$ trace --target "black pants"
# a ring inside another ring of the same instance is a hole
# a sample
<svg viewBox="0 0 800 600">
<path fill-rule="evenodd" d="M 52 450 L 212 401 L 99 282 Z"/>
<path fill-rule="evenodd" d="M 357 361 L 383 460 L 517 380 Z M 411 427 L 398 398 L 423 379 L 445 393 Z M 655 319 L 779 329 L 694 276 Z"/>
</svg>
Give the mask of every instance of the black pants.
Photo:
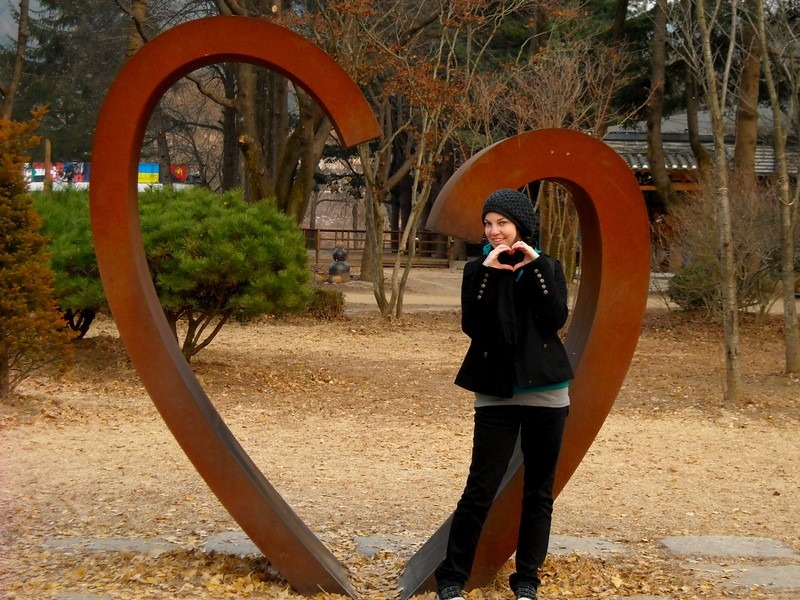
<svg viewBox="0 0 800 600">
<path fill-rule="evenodd" d="M 519 434 L 525 464 L 523 495 L 520 527 L 516 555 L 516 572 L 510 576 L 510 586 L 515 591 L 520 584 L 538 588 L 539 583 L 538 570 L 545 559 L 549 542 L 553 502 L 553 482 L 565 424 L 570 408 L 549 408 L 513 405 L 500 405 L 476 409 L 471 465 L 465 488 L 453 516 L 445 559 L 435 572 L 438 589 L 451 585 L 463 587 L 469 577 L 477 545 L 486 517 L 505 474 Z"/>
</svg>

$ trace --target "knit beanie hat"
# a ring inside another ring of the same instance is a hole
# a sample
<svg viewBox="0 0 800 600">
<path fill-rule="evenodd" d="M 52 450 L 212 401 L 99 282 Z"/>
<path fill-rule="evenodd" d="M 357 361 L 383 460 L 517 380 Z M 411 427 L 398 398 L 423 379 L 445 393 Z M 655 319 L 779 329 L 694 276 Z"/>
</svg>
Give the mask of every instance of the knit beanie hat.
<svg viewBox="0 0 800 600">
<path fill-rule="evenodd" d="M 498 213 L 512 220 L 519 230 L 521 237 L 527 241 L 535 235 L 538 239 L 538 219 L 530 200 L 527 196 L 516 190 L 510 189 L 499 189 L 488 197 L 483 206 L 481 218 L 483 219 L 487 213 L 492 212 Z"/>
</svg>

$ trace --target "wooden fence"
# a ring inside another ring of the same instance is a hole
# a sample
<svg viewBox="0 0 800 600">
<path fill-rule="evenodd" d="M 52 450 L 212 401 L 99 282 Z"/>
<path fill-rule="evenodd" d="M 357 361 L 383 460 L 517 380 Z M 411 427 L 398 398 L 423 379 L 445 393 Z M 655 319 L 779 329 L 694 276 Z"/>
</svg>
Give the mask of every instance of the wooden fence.
<svg viewBox="0 0 800 600">
<path fill-rule="evenodd" d="M 334 249 L 341 248 L 347 252 L 347 262 L 351 265 L 359 265 L 365 248 L 366 230 L 306 228 L 304 232 L 306 247 L 310 252 L 310 257 L 313 263 L 320 266 L 327 265 L 333 260 L 332 256 Z M 452 238 L 428 231 L 419 231 L 413 243 L 414 247 L 414 257 L 411 263 L 416 266 L 449 267 L 452 262 Z M 383 252 L 384 266 L 392 264 L 397 255 L 403 231 L 393 230 L 384 231 Z"/>
</svg>

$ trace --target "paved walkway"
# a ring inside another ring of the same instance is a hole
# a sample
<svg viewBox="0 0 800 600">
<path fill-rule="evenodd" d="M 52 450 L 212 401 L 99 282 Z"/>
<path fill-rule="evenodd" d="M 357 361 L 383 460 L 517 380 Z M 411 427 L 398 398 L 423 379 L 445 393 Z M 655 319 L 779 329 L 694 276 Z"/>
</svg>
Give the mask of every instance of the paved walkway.
<svg viewBox="0 0 800 600">
<path fill-rule="evenodd" d="M 720 577 L 726 587 L 748 588 L 756 586 L 765 591 L 773 591 L 782 598 L 800 598 L 800 553 L 783 543 L 772 539 L 755 537 L 711 536 L 674 536 L 663 538 L 660 542 L 672 556 L 684 566 L 708 577 Z M 157 554 L 177 549 L 176 545 L 165 540 L 153 539 L 148 540 L 121 538 L 52 538 L 45 541 L 45 549 L 51 551 L 68 551 L 127 552 Z M 552 536 L 550 552 L 554 554 L 570 554 L 574 552 L 602 558 L 630 552 L 625 545 L 599 537 Z M 411 553 L 410 549 L 418 547 L 425 540 L 396 536 L 376 536 L 355 538 L 358 552 L 370 558 L 380 551 L 389 551 L 402 555 Z M 241 555 L 261 553 L 243 532 L 228 532 L 208 537 L 204 551 Z M 624 600 L 677 600 L 660 596 L 627 596 Z M 79 600 L 93 600 L 88 596 L 81 596 Z M 78 596 L 71 596 L 69 600 L 78 600 Z"/>
</svg>

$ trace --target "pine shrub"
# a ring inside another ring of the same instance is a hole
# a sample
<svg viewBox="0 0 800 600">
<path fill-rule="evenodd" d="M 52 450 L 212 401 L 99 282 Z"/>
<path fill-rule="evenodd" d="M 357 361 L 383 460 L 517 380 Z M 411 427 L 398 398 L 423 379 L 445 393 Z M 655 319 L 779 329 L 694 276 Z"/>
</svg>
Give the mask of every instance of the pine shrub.
<svg viewBox="0 0 800 600">
<path fill-rule="evenodd" d="M 34 204 L 43 221 L 43 231 L 49 238 L 50 265 L 55 275 L 55 293 L 67 324 L 82 337 L 87 333 L 96 314 L 109 312 L 93 246 L 89 217 L 89 199 L 86 191 L 68 189 L 63 191 L 34 194 Z"/>
<path fill-rule="evenodd" d="M 34 134 L 43 113 L 36 113 L 29 122 L 0 121 L 0 397 L 8 396 L 18 383 L 40 370 L 62 364 L 70 357 L 70 334 L 65 328 L 53 296 L 53 275 L 47 264 L 46 239 L 40 232 L 41 221 L 33 206 L 22 173 L 23 164 L 28 160 L 25 152 L 39 142 Z"/>
<path fill-rule="evenodd" d="M 143 240 L 151 273 L 164 311 L 177 339 L 179 321 L 184 325 L 182 351 L 187 359 L 206 346 L 229 318 L 243 321 L 267 314 L 277 316 L 305 311 L 311 298 L 310 274 L 302 232 L 295 222 L 267 200 L 252 204 L 246 203 L 239 191 L 218 195 L 205 188 L 188 190 L 153 190 L 140 195 L 140 209 Z"/>
<path fill-rule="evenodd" d="M 280 315 L 306 311 L 313 295 L 302 233 L 293 220 L 266 201 L 247 205 L 239 191 L 219 195 L 199 186 L 190 190 L 150 190 L 139 195 L 140 225 L 149 268 L 164 313 L 187 359 L 208 345 L 229 319 L 244 321 L 265 315 Z M 51 265 L 56 273 L 56 291 L 61 307 L 72 326 L 85 332 L 94 314 L 108 311 L 92 242 L 89 220 L 89 200 L 87 191 L 69 190 L 37 195 L 36 202 L 42 213 L 50 236 Z"/>
</svg>

